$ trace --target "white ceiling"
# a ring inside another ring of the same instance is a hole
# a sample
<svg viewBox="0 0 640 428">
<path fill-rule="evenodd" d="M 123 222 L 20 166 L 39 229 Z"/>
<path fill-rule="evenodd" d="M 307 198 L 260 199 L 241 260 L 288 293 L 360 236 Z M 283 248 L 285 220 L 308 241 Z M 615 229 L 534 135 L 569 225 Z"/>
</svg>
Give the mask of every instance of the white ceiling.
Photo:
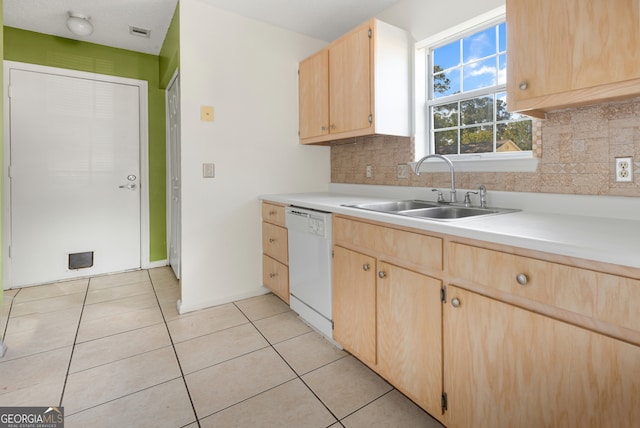
<svg viewBox="0 0 640 428">
<path fill-rule="evenodd" d="M 4 25 L 12 27 L 146 53 L 157 55 L 160 50 L 178 0 L 4 0 Z M 201 0 L 210 5 L 235 12 L 241 15 L 326 41 L 331 41 L 363 22 L 401 0 Z M 86 37 L 76 36 L 67 29 L 65 23 L 69 10 L 89 16 L 94 28 L 93 34 Z M 130 35 L 129 30 L 130 25 L 151 30 L 149 39 Z"/>
</svg>

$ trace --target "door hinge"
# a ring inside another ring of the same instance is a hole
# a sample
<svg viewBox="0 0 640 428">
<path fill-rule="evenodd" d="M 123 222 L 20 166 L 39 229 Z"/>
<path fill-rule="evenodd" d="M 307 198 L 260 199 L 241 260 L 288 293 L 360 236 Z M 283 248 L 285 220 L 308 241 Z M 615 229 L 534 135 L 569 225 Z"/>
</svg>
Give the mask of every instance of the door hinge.
<svg viewBox="0 0 640 428">
<path fill-rule="evenodd" d="M 331 328 L 333 332 L 334 329 L 334 322 L 332 319 L 331 324 Z"/>
<path fill-rule="evenodd" d="M 372 38 L 372 30 L 373 29 L 369 28 L 368 33 L 368 37 L 371 38 Z"/>
<path fill-rule="evenodd" d="M 333 251 L 332 249 L 331 254 L 332 260 L 334 257 L 334 249 Z"/>
<path fill-rule="evenodd" d="M 368 118 L 369 123 L 371 124 L 373 120 L 373 117 L 371 113 Z"/>
<path fill-rule="evenodd" d="M 448 399 L 447 394 L 448 393 L 444 392 L 441 397 L 441 402 L 442 412 L 444 413 L 448 408 Z"/>
<path fill-rule="evenodd" d="M 12 177 L 13 168 L 11 164 L 10 166 L 9 164 L 7 174 L 9 179 L 13 178 Z"/>
<path fill-rule="evenodd" d="M 441 302 L 446 303 L 447 294 L 446 287 L 447 286 L 443 286 L 440 291 L 440 298 Z"/>
<path fill-rule="evenodd" d="M 13 94 L 12 93 L 12 87 L 10 84 L 8 87 L 8 98 L 11 99 Z"/>
</svg>

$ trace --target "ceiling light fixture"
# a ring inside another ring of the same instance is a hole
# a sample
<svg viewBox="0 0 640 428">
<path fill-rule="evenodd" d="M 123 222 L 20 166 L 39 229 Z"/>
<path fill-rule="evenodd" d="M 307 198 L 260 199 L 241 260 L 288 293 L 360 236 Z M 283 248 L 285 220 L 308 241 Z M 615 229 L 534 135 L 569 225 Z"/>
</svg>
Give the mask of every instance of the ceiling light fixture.
<svg viewBox="0 0 640 428">
<path fill-rule="evenodd" d="M 93 26 L 89 20 L 91 18 L 84 15 L 77 13 L 69 12 L 69 16 L 66 22 L 67 28 L 73 33 L 79 36 L 87 36 L 93 33 Z"/>
</svg>

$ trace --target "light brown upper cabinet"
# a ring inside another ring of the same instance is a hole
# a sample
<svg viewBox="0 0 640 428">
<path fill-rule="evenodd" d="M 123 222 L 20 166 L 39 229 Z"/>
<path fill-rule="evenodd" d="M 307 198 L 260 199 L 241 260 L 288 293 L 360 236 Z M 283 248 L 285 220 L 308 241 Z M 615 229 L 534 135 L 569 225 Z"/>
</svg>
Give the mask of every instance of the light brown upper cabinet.
<svg viewBox="0 0 640 428">
<path fill-rule="evenodd" d="M 509 110 L 540 117 L 544 111 L 603 102 L 640 95 L 640 0 L 594 1 L 572 0 L 506 0 L 508 57 L 508 86 L 507 90 Z"/>
<path fill-rule="evenodd" d="M 377 134 L 409 136 L 411 131 L 410 97 L 411 91 L 411 38 L 407 32 L 378 20 L 373 19 L 338 39 L 322 50 L 301 62 L 299 66 L 299 128 L 301 144 L 327 143 L 331 141 L 350 137 Z"/>
</svg>

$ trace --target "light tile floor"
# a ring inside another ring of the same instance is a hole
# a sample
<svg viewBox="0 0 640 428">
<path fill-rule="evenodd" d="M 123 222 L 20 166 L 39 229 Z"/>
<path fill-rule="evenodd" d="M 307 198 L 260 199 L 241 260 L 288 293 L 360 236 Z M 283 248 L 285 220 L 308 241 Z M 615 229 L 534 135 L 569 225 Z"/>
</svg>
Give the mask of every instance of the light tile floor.
<svg viewBox="0 0 640 428">
<path fill-rule="evenodd" d="M 170 268 L 158 268 L 5 291 L 0 327 L 8 352 L 0 361 L 0 406 L 64 406 L 66 427 L 290 427 L 442 427 L 436 421 L 356 359 L 335 347 L 297 318 L 287 305 L 271 294 L 182 315 L 175 310 L 180 288 Z"/>
</svg>

